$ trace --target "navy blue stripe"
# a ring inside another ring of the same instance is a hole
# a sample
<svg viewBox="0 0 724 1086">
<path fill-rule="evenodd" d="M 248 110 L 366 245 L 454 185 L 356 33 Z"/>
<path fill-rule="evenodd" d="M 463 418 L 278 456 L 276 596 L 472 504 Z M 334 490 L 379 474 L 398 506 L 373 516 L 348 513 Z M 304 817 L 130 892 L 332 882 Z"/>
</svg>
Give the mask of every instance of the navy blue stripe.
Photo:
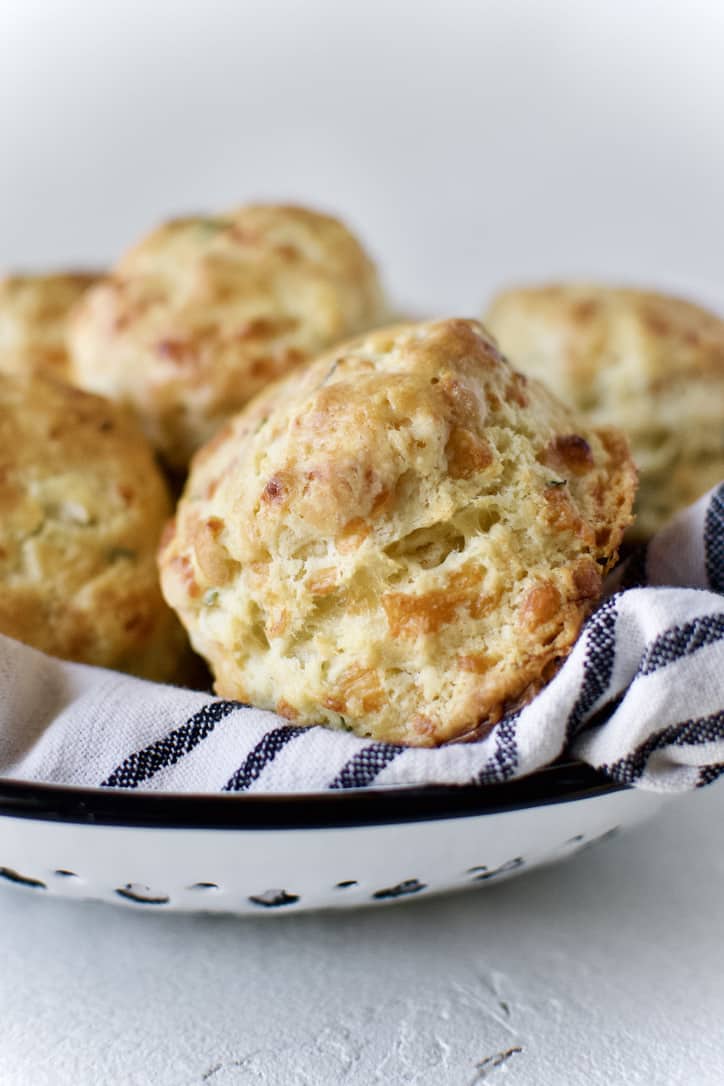
<svg viewBox="0 0 724 1086">
<path fill-rule="evenodd" d="M 705 561 L 708 580 L 711 588 L 716 592 L 724 595 L 724 482 L 717 489 L 713 496 L 707 511 L 705 519 L 704 543 L 705 549 Z"/>
<path fill-rule="evenodd" d="M 699 779 L 697 783 L 697 787 L 703 787 L 712 783 L 724 775 L 724 763 L 714 763 L 700 770 Z"/>
<path fill-rule="evenodd" d="M 217 701 L 206 704 L 182 725 L 145 748 L 129 756 L 101 783 L 101 787 L 111 787 L 134 788 L 163 768 L 175 764 L 208 736 L 220 721 L 239 708 L 248 708 L 243 703 L 232 701 Z"/>
<path fill-rule="evenodd" d="M 299 726 L 284 725 L 274 730 L 266 733 L 223 787 L 222 791 L 233 792 L 247 790 L 254 781 L 259 777 L 261 773 L 274 759 L 287 743 L 309 729 Z"/>
<path fill-rule="evenodd" d="M 341 789 L 360 788 L 370 785 L 381 771 L 402 752 L 405 748 L 399 745 L 382 743 L 374 743 L 365 747 L 353 756 L 342 768 L 329 786 L 332 789 Z"/>
<path fill-rule="evenodd" d="M 654 733 L 634 751 L 625 757 L 615 762 L 599 766 L 602 771 L 620 783 L 633 785 L 643 773 L 652 754 L 667 747 L 699 746 L 724 740 L 724 709 L 708 716 L 676 723 Z"/>
<path fill-rule="evenodd" d="M 495 726 L 493 734 L 496 740 L 496 749 L 491 757 L 476 777 L 476 782 L 481 785 L 486 784 L 502 783 L 514 777 L 518 766 L 517 725 L 522 709 L 517 712 L 505 717 Z"/>
<path fill-rule="evenodd" d="M 583 665 L 583 680 L 578 697 L 569 714 L 566 726 L 566 742 L 570 743 L 584 722 L 591 709 L 605 693 L 609 687 L 615 658 L 616 642 L 617 608 L 616 597 L 611 597 L 594 614 L 587 624 L 584 634 L 586 638 L 586 649 Z"/>
<path fill-rule="evenodd" d="M 645 651 L 636 675 L 647 675 L 683 658 L 692 655 L 701 648 L 724 639 L 724 613 L 697 617 L 684 625 L 672 627 L 656 638 Z"/>
</svg>

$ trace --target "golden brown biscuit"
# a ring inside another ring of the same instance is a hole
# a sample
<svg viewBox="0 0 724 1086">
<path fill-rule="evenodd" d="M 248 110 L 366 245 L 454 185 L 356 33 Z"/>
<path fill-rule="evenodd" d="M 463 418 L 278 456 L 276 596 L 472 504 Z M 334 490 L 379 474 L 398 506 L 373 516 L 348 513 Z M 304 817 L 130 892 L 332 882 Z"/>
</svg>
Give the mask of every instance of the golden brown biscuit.
<svg viewBox="0 0 724 1086">
<path fill-rule="evenodd" d="M 515 703 L 529 698 L 548 680 L 570 648 L 599 591 L 630 517 L 636 478 L 625 439 L 615 429 L 590 429 L 542 387 L 513 371 L 477 321 L 447 320 L 386 328 L 342 345 L 260 395 L 196 456 L 184 496 L 160 554 L 163 592 L 189 630 L 193 646 L 211 663 L 218 693 L 276 710 L 296 723 L 346 726 L 361 735 L 413 745 L 433 745 L 484 731 Z"/>
<path fill-rule="evenodd" d="M 160 681 L 174 678 L 186 648 L 186 636 L 161 597 L 154 554 L 171 503 L 147 442 L 125 409 L 44 376 L 18 377 L 0 375 L 0 632 L 62 658 L 123 670 Z"/>
<path fill-rule="evenodd" d="M 724 478 L 724 321 L 700 307 L 678 299 L 636 290 L 574 284 L 511 290 L 496 297 L 485 319 L 506 354 L 525 372 L 544 380 L 557 395 L 585 414 L 592 424 L 619 424 L 628 435 L 640 476 L 636 521 L 627 536 L 632 539 L 649 538 L 674 512 L 688 505 Z"/>
<path fill-rule="evenodd" d="M 57 377 L 68 379 L 68 356 L 66 348 L 66 328 L 69 312 L 85 291 L 100 278 L 96 273 L 67 273 L 40 275 L 12 275 L 0 280 L 0 372 L 22 374 L 37 368 Z"/>
<path fill-rule="evenodd" d="M 356 239 L 335 219 L 296 207 L 250 206 L 219 217 L 187 219 L 166 223 L 148 236 L 121 260 L 110 277 L 88 294 L 74 315 L 71 331 L 74 379 L 80 386 L 131 404 L 152 441 L 170 466 L 183 470 L 195 449 L 209 439 L 222 422 L 272 380 L 341 339 L 383 322 L 385 309 L 375 269 Z"/>
</svg>

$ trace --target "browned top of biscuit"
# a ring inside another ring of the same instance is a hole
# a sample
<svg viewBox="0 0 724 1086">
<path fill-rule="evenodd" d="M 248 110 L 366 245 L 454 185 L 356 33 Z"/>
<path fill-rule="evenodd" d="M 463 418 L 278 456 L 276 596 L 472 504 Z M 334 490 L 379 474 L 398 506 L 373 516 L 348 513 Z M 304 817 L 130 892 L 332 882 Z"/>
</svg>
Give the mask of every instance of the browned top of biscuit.
<svg viewBox="0 0 724 1086">
<path fill-rule="evenodd" d="M 186 641 L 161 597 L 155 565 L 155 550 L 171 502 L 145 437 L 123 408 L 44 376 L 0 377 L 0 632 L 63 658 L 131 671 L 150 678 L 169 679 L 174 675 Z"/>
<path fill-rule="evenodd" d="M 133 247 L 75 311 L 71 331 L 74 379 L 82 386 L 129 403 L 140 418 L 151 440 L 172 466 L 184 468 L 194 450 L 211 437 L 220 424 L 268 383 L 340 339 L 380 322 L 384 313 L 384 301 L 373 264 L 354 236 L 338 220 L 301 208 L 265 205 L 237 209 L 224 216 L 179 219 L 162 225 Z"/>
<path fill-rule="evenodd" d="M 570 649 L 629 521 L 636 479 L 625 439 L 615 430 L 593 428 L 509 366 L 479 323 L 448 320 L 384 329 L 344 344 L 259 396 L 199 454 L 161 557 L 163 589 L 216 673 L 218 692 L 276 709 L 298 722 L 341 724 L 380 739 L 427 745 L 449 740 L 490 725 L 512 704 L 538 688 Z"/>
<path fill-rule="evenodd" d="M 64 272 L 52 274 L 16 274 L 0 279 L 0 372 L 23 374 L 36 368 L 62 378 L 68 378 L 68 355 L 66 347 L 66 328 L 69 312 L 85 291 L 99 279 L 98 272 Z"/>
<path fill-rule="evenodd" d="M 593 424 L 617 424 L 628 434 L 641 481 L 632 536 L 648 538 L 677 510 L 689 504 L 724 477 L 724 320 L 701 307 L 681 299 L 648 291 L 583 284 L 565 284 L 509 290 L 496 297 L 485 319 L 504 350 L 523 371 L 544 380 L 557 395 L 583 412 Z"/>
</svg>

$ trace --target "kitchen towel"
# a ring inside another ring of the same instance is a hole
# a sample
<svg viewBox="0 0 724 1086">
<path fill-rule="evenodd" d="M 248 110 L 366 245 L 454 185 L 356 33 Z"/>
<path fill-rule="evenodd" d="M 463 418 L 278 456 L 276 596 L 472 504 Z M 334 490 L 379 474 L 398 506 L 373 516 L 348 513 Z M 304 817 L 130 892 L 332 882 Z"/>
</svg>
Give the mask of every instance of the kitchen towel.
<svg viewBox="0 0 724 1086">
<path fill-rule="evenodd" d="M 584 761 L 619 783 L 660 791 L 685 791 L 711 782 L 724 771 L 724 483 L 672 521 L 646 546 L 635 552 L 609 577 L 606 597 L 586 623 L 572 652 L 551 682 L 529 704 L 501 720 L 484 739 L 432 749 L 409 749 L 319 727 L 294 727 L 275 714 L 189 690 L 150 683 L 107 670 L 63 662 L 0 636 L 0 777 L 72 785 L 174 792 L 293 793 L 389 786 L 499 783 L 528 774 L 564 756 Z"/>
</svg>

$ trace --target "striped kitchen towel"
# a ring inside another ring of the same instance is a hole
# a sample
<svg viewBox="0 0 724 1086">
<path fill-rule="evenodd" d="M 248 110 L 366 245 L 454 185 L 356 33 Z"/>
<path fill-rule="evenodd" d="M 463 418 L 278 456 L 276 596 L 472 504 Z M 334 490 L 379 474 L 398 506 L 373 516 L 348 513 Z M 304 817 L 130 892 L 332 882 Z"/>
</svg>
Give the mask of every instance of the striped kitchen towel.
<svg viewBox="0 0 724 1086">
<path fill-rule="evenodd" d="M 274 714 L 196 692 L 148 683 L 114 672 L 61 662 L 0 636 L 0 777 L 86 786 L 180 792 L 306 792 L 396 785 L 498 783 L 530 773 L 566 754 L 590 764 L 619 782 L 660 791 L 683 791 L 709 783 L 724 771 L 724 487 L 723 483 L 666 527 L 647 547 L 634 554 L 611 575 L 606 599 L 589 619 L 569 658 L 554 678 L 530 704 L 503 719 L 483 740 L 433 749 L 407 749 L 317 727 L 295 728 Z"/>
</svg>

